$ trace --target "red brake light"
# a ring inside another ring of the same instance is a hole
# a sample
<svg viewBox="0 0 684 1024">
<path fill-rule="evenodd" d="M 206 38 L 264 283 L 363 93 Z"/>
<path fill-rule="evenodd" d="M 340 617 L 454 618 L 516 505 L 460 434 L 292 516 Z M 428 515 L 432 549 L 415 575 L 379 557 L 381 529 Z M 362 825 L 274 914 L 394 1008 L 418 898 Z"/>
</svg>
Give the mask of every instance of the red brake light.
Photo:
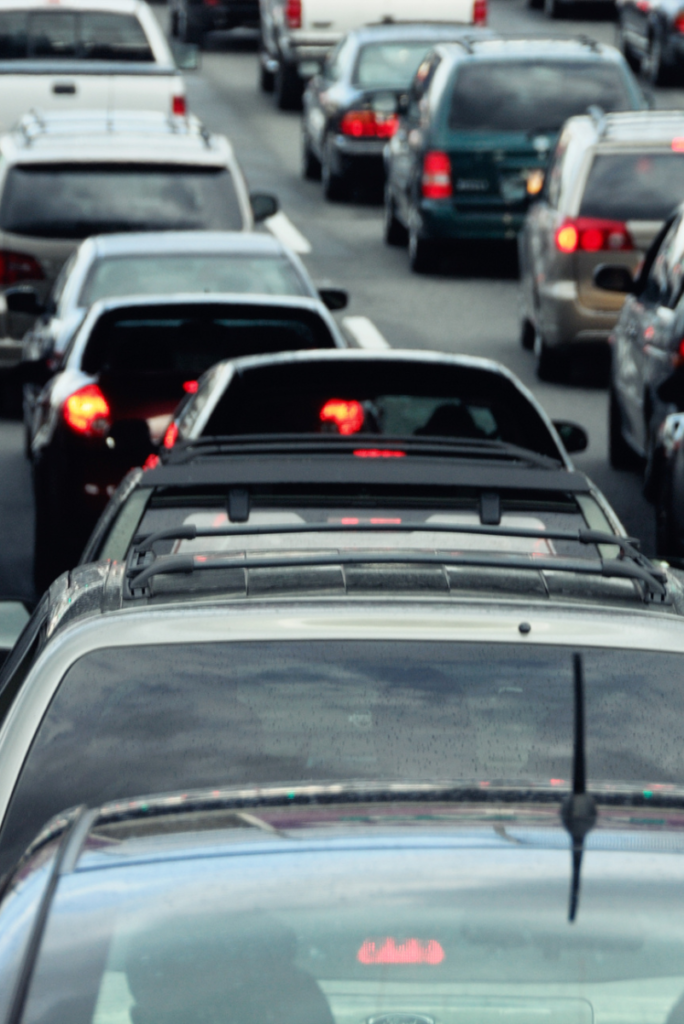
<svg viewBox="0 0 684 1024">
<path fill-rule="evenodd" d="M 406 453 L 404 451 L 384 449 L 358 449 L 353 452 L 354 457 L 369 458 L 395 458 L 404 457 Z"/>
<path fill-rule="evenodd" d="M 298 29 L 302 27 L 302 4 L 301 0 L 287 0 L 285 7 L 285 18 L 288 28 L 293 29 Z"/>
<path fill-rule="evenodd" d="M 682 153 L 684 152 L 684 138 L 680 137 L 676 137 L 672 139 L 671 146 L 672 151 Z"/>
<path fill-rule="evenodd" d="M 159 465 L 160 461 L 159 455 L 155 453 L 151 453 L 144 462 L 142 466 L 143 471 L 150 470 L 155 468 Z"/>
<path fill-rule="evenodd" d="M 181 116 L 185 116 L 187 112 L 186 100 L 185 96 L 174 96 L 172 99 L 172 111 L 173 115 Z"/>
<path fill-rule="evenodd" d="M 167 449 L 171 449 L 175 445 L 179 432 L 177 425 L 173 420 L 168 426 L 165 432 L 163 440 L 163 446 Z"/>
<path fill-rule="evenodd" d="M 347 435 L 359 432 L 363 426 L 365 415 L 361 403 L 355 400 L 330 399 L 325 403 L 320 412 L 320 421 L 324 423 L 329 422 L 335 424 L 339 433 L 343 435 Z"/>
<path fill-rule="evenodd" d="M 24 280 L 44 280 L 44 274 L 40 265 L 32 256 L 5 250 L 0 250 L 0 285 L 12 285 Z"/>
<path fill-rule="evenodd" d="M 473 25 L 486 26 L 488 19 L 488 11 L 487 0 L 474 0 L 473 11 Z"/>
<path fill-rule="evenodd" d="M 383 114 L 370 110 L 354 110 L 346 112 L 340 121 L 340 130 L 342 134 L 358 138 L 364 137 L 383 138 L 389 138 L 394 135 L 398 127 L 399 119 L 396 114 Z"/>
<path fill-rule="evenodd" d="M 183 383 L 183 389 L 186 393 L 191 394 L 197 393 L 198 389 L 198 380 L 188 380 Z"/>
<path fill-rule="evenodd" d="M 680 33 L 684 33 L 684 11 L 678 12 L 673 21 L 674 27 L 676 31 Z"/>
<path fill-rule="evenodd" d="M 591 218 L 581 217 L 573 220 L 566 220 L 555 232 L 555 243 L 558 251 L 569 254 L 579 251 L 589 252 L 610 251 L 628 251 L 634 248 L 633 242 L 624 222 Z"/>
<path fill-rule="evenodd" d="M 440 151 L 429 151 L 424 157 L 422 181 L 422 194 L 424 198 L 433 199 L 442 199 L 451 197 L 453 192 L 451 178 L 451 165 L 449 156 L 445 153 Z"/>
<path fill-rule="evenodd" d="M 68 397 L 64 403 L 63 408 L 64 420 L 73 431 L 84 436 L 101 436 L 107 431 L 111 424 L 110 418 L 111 412 L 108 402 L 97 385 L 93 384 L 85 386 Z"/>
<path fill-rule="evenodd" d="M 365 964 L 423 964 L 438 965 L 444 958 L 444 951 L 440 943 L 434 940 L 422 941 L 415 938 L 409 938 L 403 942 L 397 943 L 394 938 L 389 937 L 379 942 L 371 940 L 365 940 L 357 953 L 357 958 L 360 963 Z"/>
</svg>

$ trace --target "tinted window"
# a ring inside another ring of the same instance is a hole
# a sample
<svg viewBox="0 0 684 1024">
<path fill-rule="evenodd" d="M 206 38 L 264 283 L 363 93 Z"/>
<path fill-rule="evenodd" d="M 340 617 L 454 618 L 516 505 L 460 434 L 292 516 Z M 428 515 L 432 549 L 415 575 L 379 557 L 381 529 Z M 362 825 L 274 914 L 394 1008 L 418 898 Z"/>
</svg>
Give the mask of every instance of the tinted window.
<svg viewBox="0 0 684 1024">
<path fill-rule="evenodd" d="M 559 647 L 399 641 L 207 643 L 104 649 L 84 656 L 69 669 L 43 719 L 16 788 L 0 842 L 4 858 L 21 851 L 54 813 L 83 802 L 91 806 L 116 797 L 206 786 L 345 780 L 393 780 L 492 779 L 540 781 L 569 778 L 572 725 L 572 653 Z M 594 781 L 684 782 L 684 663 L 681 656 L 630 651 L 588 651 L 585 656 L 589 777 Z"/>
<path fill-rule="evenodd" d="M 101 298 L 143 294 L 171 294 L 183 292 L 215 292 L 297 295 L 306 294 L 303 284 L 291 263 L 282 257 L 262 257 L 188 254 L 167 256 L 156 254 L 152 256 L 127 256 L 100 260 L 92 268 L 79 299 L 79 305 L 86 306 Z"/>
<path fill-rule="evenodd" d="M 617 65 L 593 62 L 549 61 L 540 60 L 535 62 L 504 61 L 499 64 L 492 61 L 466 63 L 458 72 L 453 91 L 448 125 L 453 129 L 517 131 L 557 131 L 568 117 L 586 112 L 588 106 L 596 104 L 606 111 L 631 110 L 635 104 L 629 92 L 625 78 Z"/>
<path fill-rule="evenodd" d="M 360 52 L 354 75 L 354 83 L 364 88 L 383 87 L 402 89 L 410 85 L 422 60 L 431 49 L 433 44 L 426 42 L 421 43 L 394 43 L 366 45 Z"/>
<path fill-rule="evenodd" d="M 594 158 L 582 201 L 580 215 L 600 217 L 624 221 L 631 219 L 656 220 L 664 219 L 684 197 L 684 153 L 662 153 L 600 154 Z"/>
<path fill-rule="evenodd" d="M 190 167 L 83 165 L 39 165 L 11 168 L 7 179 L 0 209 L 0 223 L 3 230 L 36 237 L 81 239 L 97 233 L 167 229 L 238 229 L 242 227 L 241 213 L 231 176 L 227 170 Z"/>
<path fill-rule="evenodd" d="M 146 36 L 137 18 L 131 15 L 108 12 L 41 11 L 31 12 L 11 11 L 0 13 L 0 60 L 25 59 L 55 59 L 153 61 L 154 57 Z"/>
</svg>

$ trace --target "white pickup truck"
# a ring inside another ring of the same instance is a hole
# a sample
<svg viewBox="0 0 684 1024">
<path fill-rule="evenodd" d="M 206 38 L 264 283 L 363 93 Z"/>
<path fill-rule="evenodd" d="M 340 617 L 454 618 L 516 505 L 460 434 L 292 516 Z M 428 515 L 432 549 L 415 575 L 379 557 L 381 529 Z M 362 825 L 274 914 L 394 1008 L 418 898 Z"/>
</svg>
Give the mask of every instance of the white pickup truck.
<svg viewBox="0 0 684 1024">
<path fill-rule="evenodd" d="M 26 112 L 33 110 L 44 113 L 92 110 L 141 110 L 179 114 L 186 113 L 185 85 L 163 34 L 150 8 L 140 0 L 0 0 L 0 132 L 10 130 Z"/>
<path fill-rule="evenodd" d="M 317 72 L 326 54 L 347 32 L 370 24 L 383 22 L 412 23 L 434 22 L 483 26 L 487 24 L 487 0 L 424 0 L 417 6 L 416 0 L 260 0 L 261 39 L 260 62 L 260 84 L 264 92 L 275 92 L 279 109 L 297 109 L 300 105 L 305 80 Z"/>
</svg>

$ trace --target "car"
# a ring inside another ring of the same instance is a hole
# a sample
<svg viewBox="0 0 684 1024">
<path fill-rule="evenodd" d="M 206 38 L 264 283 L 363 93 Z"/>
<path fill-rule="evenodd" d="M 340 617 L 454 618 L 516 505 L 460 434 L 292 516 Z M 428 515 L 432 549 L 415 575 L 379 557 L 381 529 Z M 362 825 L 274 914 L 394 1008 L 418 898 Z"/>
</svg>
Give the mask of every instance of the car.
<svg viewBox="0 0 684 1024">
<path fill-rule="evenodd" d="M 386 149 L 385 240 L 388 245 L 408 245 L 410 268 L 418 273 L 433 270 L 439 246 L 475 239 L 515 240 L 530 201 L 531 182 L 540 180 L 564 121 L 595 103 L 605 111 L 640 110 L 646 105 L 642 91 L 618 50 L 586 39 L 492 39 L 479 41 L 463 39 L 459 43 L 439 44 L 418 69 L 398 131 L 391 138 Z"/>
<path fill-rule="evenodd" d="M 266 92 L 274 92 L 279 109 L 299 109 L 305 80 L 317 72 L 328 54 L 348 32 L 368 24 L 400 22 L 444 22 L 475 26 L 486 26 L 488 15 L 488 0 L 429 0 L 422 6 L 417 20 L 415 5 L 409 0 L 367 0 L 363 3 L 353 0 L 341 5 L 327 0 L 260 0 L 260 88 Z"/>
<path fill-rule="evenodd" d="M 596 266 L 608 261 L 634 272 L 663 223 L 684 193 L 684 112 L 652 111 L 606 114 L 596 108 L 588 115 L 571 118 L 565 125 L 552 158 L 544 190 L 530 208 L 518 238 L 522 291 L 522 345 L 535 350 L 538 375 L 543 379 L 567 378 L 577 350 L 587 355 L 603 377 L 607 369 L 606 342 L 617 321 L 624 296 L 596 288 L 592 277 Z"/>
<path fill-rule="evenodd" d="M 65 1005 L 79 1006 L 82 1024 L 110 1017 L 173 1022 L 189 1019 L 327 1024 L 352 1016 L 385 1024 L 468 1017 L 496 1023 L 525 1021 L 532 1014 L 605 1024 L 613 1006 L 640 1006 L 655 1024 L 674 1024 L 681 1010 L 683 944 L 679 927 L 684 881 L 680 789 L 609 792 L 593 785 L 590 764 L 590 793 L 571 795 L 580 788 L 559 777 L 545 787 L 494 786 L 479 778 L 470 787 L 448 784 L 266 787 L 260 790 L 220 788 L 135 797 L 65 811 L 44 826 L 8 878 L 0 908 L 0 1021 L 12 1024 L 18 1005 L 27 1024 L 61 1022 Z M 566 750 L 557 756 L 556 775 L 565 774 Z M 492 687 L 492 703 L 515 702 Z M 574 802 L 587 809 L 583 821 Z"/>
<path fill-rule="evenodd" d="M 258 0 L 218 0 L 214 3 L 207 3 L 200 0 L 172 0 L 169 4 L 171 35 L 187 44 L 195 44 L 202 48 L 206 45 L 206 35 L 215 30 L 227 30 L 242 26 L 252 28 L 258 28 L 260 23 L 259 4 Z"/>
<path fill-rule="evenodd" d="M 24 114 L 36 109 L 47 115 L 56 111 L 72 113 L 90 109 L 133 109 L 178 115 L 186 114 L 185 84 L 161 29 L 148 5 L 140 0 L 61 0 L 58 5 L 47 0 L 1 0 L 0 6 L 0 133 L 12 130 Z M 188 68 L 188 54 L 183 65 Z"/>
<path fill-rule="evenodd" d="M 166 231 L 93 236 L 83 241 L 64 265 L 48 297 L 43 302 L 33 285 L 18 285 L 6 290 L 5 299 L 10 310 L 37 316 L 36 322 L 23 339 L 22 357 L 26 361 L 42 361 L 46 368 L 57 367 L 72 337 L 81 325 L 89 307 L 100 299 L 149 294 L 175 294 L 180 292 L 301 295 L 321 298 L 329 308 L 338 310 L 346 306 L 347 296 L 343 290 L 328 287 L 316 288 L 299 258 L 271 235 L 256 232 Z M 24 387 L 23 407 L 29 458 L 33 416 L 39 387 L 28 382 Z"/>
<path fill-rule="evenodd" d="M 647 5 L 635 0 L 616 0 L 618 24 L 618 36 L 621 49 L 630 66 L 639 71 L 645 80 L 656 86 L 676 84 L 681 80 L 684 57 L 684 45 L 682 39 L 683 23 L 678 5 L 667 0 L 650 0 Z"/>
<path fill-rule="evenodd" d="M 322 181 L 325 199 L 347 198 L 350 185 L 358 181 L 382 182 L 384 171 L 383 152 L 387 141 L 399 126 L 398 110 L 403 102 L 419 65 L 436 43 L 456 40 L 469 31 L 461 25 L 418 23 L 392 23 L 369 26 L 350 32 L 326 58 L 319 73 L 310 79 L 303 95 L 302 142 L 304 178 Z M 492 35 L 483 29 L 475 31 L 475 37 Z"/>
<path fill-rule="evenodd" d="M 68 256 L 90 235 L 122 231 L 216 229 L 251 230 L 257 221 L 277 212 L 276 198 L 262 194 L 251 195 L 227 137 L 209 133 L 195 117 L 168 117 L 158 113 L 90 111 L 76 114 L 26 115 L 15 132 L 0 137 L 0 289 L 31 281 L 41 302 L 46 299 Z M 21 338 L 31 325 L 36 315 L 16 314 L 0 342 L 0 369 L 11 369 L 21 359 Z M 172 181 L 173 188 L 160 203 L 160 191 Z"/>
<path fill-rule="evenodd" d="M 658 555 L 676 562 L 680 567 L 684 562 L 684 526 L 682 512 L 684 505 L 682 440 L 684 436 L 684 417 L 681 411 L 668 413 L 659 425 L 654 445 L 654 462 L 657 469 L 651 489 L 651 494 L 655 507 L 656 535 L 656 551 Z M 679 408 L 683 406 L 679 387 L 675 405 Z"/>
<path fill-rule="evenodd" d="M 59 371 L 52 375 L 37 399 L 31 440 L 35 505 L 34 575 L 39 593 L 61 571 L 76 562 L 78 555 L 108 497 L 131 466 L 139 465 L 163 436 L 180 397 L 196 388 L 199 376 L 223 356 L 285 349 L 343 347 L 347 342 L 320 299 L 288 296 L 179 295 L 99 300 L 91 308 L 62 361 Z M 33 364 L 38 380 L 41 364 Z"/>
<path fill-rule="evenodd" d="M 571 771 L 574 655 L 581 655 L 586 686 L 587 754 L 592 788 L 626 787 L 644 800 L 683 780 L 684 589 L 675 570 L 649 562 L 628 538 L 601 530 L 521 529 L 477 514 L 464 523 L 462 494 L 490 493 L 491 477 L 486 459 L 361 457 L 345 455 L 365 469 L 367 483 L 414 480 L 414 509 L 431 479 L 443 499 L 437 517 L 416 531 L 414 522 L 373 523 L 372 500 L 364 522 L 319 524 L 270 523 L 276 545 L 217 551 L 221 527 L 194 536 L 174 528 L 164 537 L 140 537 L 126 561 L 90 562 L 59 577 L 45 594 L 0 672 L 0 875 L 6 875 L 46 821 L 61 810 L 139 795 L 234 788 L 243 796 L 275 786 L 295 807 L 300 786 L 424 786 L 505 782 L 525 789 L 540 784 L 558 797 Z M 248 486 L 266 496 L 282 480 L 331 486 L 343 461 L 327 447 L 292 462 L 279 452 L 266 471 L 247 453 L 233 475 L 236 490 Z M 217 460 L 207 456 L 183 477 L 196 494 L 226 478 Z M 587 494 L 587 483 L 565 470 L 548 474 L 548 496 Z M 224 490 L 222 500 L 236 511 L 235 530 L 269 534 L 268 517 L 244 522 L 245 502 Z M 185 468 L 169 465 L 149 471 L 173 486 Z M 396 534 L 393 546 L 358 546 L 365 535 Z M 531 467 L 509 461 L 510 481 Z M 544 476 L 527 472 L 527 493 Z M 500 459 L 497 482 L 506 481 Z"/>
</svg>

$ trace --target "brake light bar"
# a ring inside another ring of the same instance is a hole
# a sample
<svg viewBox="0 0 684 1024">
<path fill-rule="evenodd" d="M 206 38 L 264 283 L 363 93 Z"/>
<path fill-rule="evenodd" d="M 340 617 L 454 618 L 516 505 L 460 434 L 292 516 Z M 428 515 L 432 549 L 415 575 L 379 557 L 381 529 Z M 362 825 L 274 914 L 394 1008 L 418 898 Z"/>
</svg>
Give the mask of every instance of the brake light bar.
<svg viewBox="0 0 684 1024">
<path fill-rule="evenodd" d="M 404 451 L 385 449 L 358 449 L 353 452 L 354 457 L 365 458 L 396 458 L 405 457 L 406 453 Z"/>
<path fill-rule="evenodd" d="M 285 21 L 289 29 L 298 29 L 302 27 L 302 0 L 287 0 L 285 7 Z"/>
<path fill-rule="evenodd" d="M 63 406 L 63 416 L 66 423 L 75 433 L 88 437 L 101 437 L 107 432 L 111 425 L 111 412 L 109 404 L 100 389 L 96 384 L 87 385 L 75 392 L 66 399 Z"/>
<path fill-rule="evenodd" d="M 487 25 L 488 19 L 488 4 L 487 0 L 474 0 L 473 11 L 473 23 L 474 25 L 483 27 Z"/>
<path fill-rule="evenodd" d="M 177 424 L 173 421 L 168 425 L 163 438 L 163 444 L 164 448 L 169 449 L 173 448 L 178 437 L 179 432 Z"/>
<path fill-rule="evenodd" d="M 358 951 L 357 960 L 363 964 L 423 964 L 436 965 L 442 962 L 444 958 L 444 950 L 440 943 L 435 940 L 422 941 L 415 938 L 409 938 L 402 942 L 397 942 L 392 936 L 379 941 L 365 940 Z"/>
<path fill-rule="evenodd" d="M 0 285 L 13 285 L 21 281 L 30 280 L 44 280 L 44 274 L 41 266 L 35 258 L 29 255 L 6 250 L 0 250 Z"/>
<path fill-rule="evenodd" d="M 397 114 L 385 114 L 376 112 L 372 110 L 353 110 L 345 113 L 340 122 L 340 130 L 342 134 L 356 138 L 390 138 L 397 132 L 399 121 Z"/>
<path fill-rule="evenodd" d="M 439 151 L 430 151 L 425 154 L 423 166 L 422 185 L 422 194 L 424 198 L 433 199 L 441 199 L 450 198 L 453 193 L 450 158 L 446 153 Z"/>
<path fill-rule="evenodd" d="M 558 250 L 566 254 L 571 254 L 577 251 L 591 252 L 608 251 L 630 251 L 634 249 L 633 241 L 624 222 L 595 218 L 581 217 L 573 219 L 566 219 L 555 232 L 555 243 Z"/>
</svg>

